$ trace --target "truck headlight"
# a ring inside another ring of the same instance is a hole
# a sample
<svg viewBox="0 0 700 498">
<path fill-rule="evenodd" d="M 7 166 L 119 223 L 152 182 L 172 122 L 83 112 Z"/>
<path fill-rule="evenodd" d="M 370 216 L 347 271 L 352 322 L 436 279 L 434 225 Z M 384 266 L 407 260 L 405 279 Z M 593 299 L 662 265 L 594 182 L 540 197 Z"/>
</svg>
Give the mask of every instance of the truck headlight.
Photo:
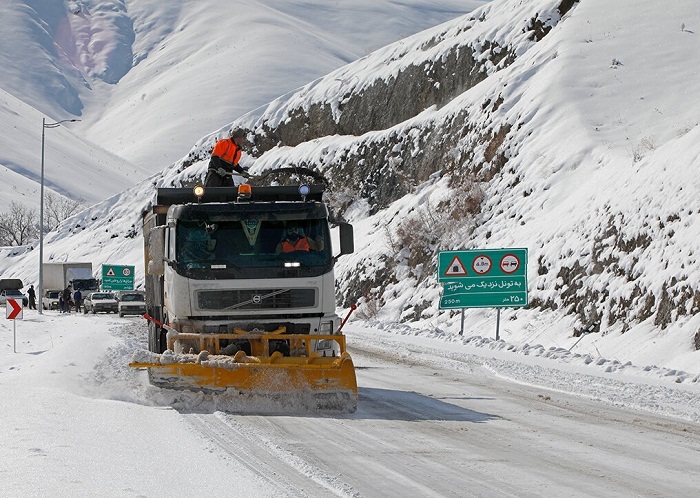
<svg viewBox="0 0 700 498">
<path fill-rule="evenodd" d="M 333 323 L 334 322 L 331 321 L 327 322 L 322 322 L 320 323 L 319 332 L 321 334 L 329 335 L 333 333 Z"/>
</svg>

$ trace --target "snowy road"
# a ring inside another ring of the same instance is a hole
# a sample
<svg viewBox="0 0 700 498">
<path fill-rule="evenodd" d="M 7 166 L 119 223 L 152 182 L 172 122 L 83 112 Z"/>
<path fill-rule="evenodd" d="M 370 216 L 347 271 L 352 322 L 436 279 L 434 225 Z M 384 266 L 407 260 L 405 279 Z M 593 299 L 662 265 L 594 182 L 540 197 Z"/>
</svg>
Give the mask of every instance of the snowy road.
<svg viewBox="0 0 700 498">
<path fill-rule="evenodd" d="M 0 367 L 0 386 L 5 400 L 0 417 L 0 437 L 10 443 L 0 446 L 1 476 L 7 496 L 191 496 L 197 495 L 318 497 L 453 496 L 697 496 L 700 485 L 700 425 L 697 421 L 698 384 L 657 383 L 618 375 L 614 378 L 577 372 L 570 365 L 457 343 L 437 337 L 403 335 L 395 331 L 349 326 L 348 334 L 361 394 L 356 414 L 245 415 L 222 411 L 209 396 L 156 389 L 144 382 L 146 374 L 128 369 L 130 351 L 145 341 L 143 322 L 111 316 L 50 316 L 30 318 L 19 324 L 18 353 L 13 353 L 10 329 L 3 327 L 4 343 Z M 679 416 L 665 416 L 629 406 L 633 396 L 643 405 L 671 406 Z M 551 385 L 535 385 L 535 379 L 551 379 Z"/>
<path fill-rule="evenodd" d="M 222 413 L 187 415 L 194 428 L 216 441 L 223 449 L 291 496 L 480 496 L 696 496 L 700 487 L 700 427 L 693 424 L 603 405 L 598 402 L 498 379 L 477 356 L 460 361 L 436 357 L 436 350 L 422 359 L 419 354 L 394 353 L 387 349 L 370 349 L 367 344 L 352 347 L 361 394 L 357 413 L 345 416 L 245 416 Z"/>
<path fill-rule="evenodd" d="M 700 430 L 698 426 L 605 406 L 581 398 L 500 380 L 478 362 L 438 362 L 440 369 L 429 358 L 427 366 L 406 358 L 386 361 L 386 355 L 367 355 L 356 350 L 355 357 L 361 368 L 358 381 L 363 388 L 361 417 L 377 421 L 366 428 L 366 453 L 371 456 L 373 447 L 392 479 L 381 478 L 383 473 L 376 474 L 377 482 L 386 482 L 386 488 L 359 486 L 364 496 L 379 496 L 384 492 L 406 496 L 417 493 L 432 496 L 695 496 L 700 488 Z"/>
</svg>

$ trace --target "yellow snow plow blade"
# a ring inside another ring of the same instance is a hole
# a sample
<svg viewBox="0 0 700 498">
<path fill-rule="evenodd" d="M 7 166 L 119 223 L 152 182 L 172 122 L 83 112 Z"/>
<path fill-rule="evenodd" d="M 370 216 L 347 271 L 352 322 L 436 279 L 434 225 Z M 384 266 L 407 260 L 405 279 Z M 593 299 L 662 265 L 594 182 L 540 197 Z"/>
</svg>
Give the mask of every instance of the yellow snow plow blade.
<svg viewBox="0 0 700 498">
<path fill-rule="evenodd" d="M 161 387 L 214 391 L 231 389 L 242 393 L 258 395 L 310 394 L 319 399 L 325 400 L 319 406 L 335 409 L 354 411 L 357 403 L 357 385 L 354 366 L 351 357 L 345 350 L 345 337 L 341 335 L 298 335 L 274 334 L 177 334 L 177 340 L 185 342 L 191 340 L 202 341 L 201 346 L 208 345 L 211 350 L 218 351 L 219 341 L 228 339 L 249 340 L 254 357 L 239 351 L 234 355 L 210 354 L 208 350 L 202 347 L 199 353 L 176 354 L 169 350 L 162 354 L 158 354 L 145 351 L 136 354 L 130 366 L 134 368 L 147 368 L 152 383 Z M 340 356 L 321 356 L 311 349 L 315 341 L 334 341 L 340 344 Z M 288 341 L 298 356 L 284 356 L 279 351 L 267 356 L 270 340 L 281 340 Z"/>
</svg>

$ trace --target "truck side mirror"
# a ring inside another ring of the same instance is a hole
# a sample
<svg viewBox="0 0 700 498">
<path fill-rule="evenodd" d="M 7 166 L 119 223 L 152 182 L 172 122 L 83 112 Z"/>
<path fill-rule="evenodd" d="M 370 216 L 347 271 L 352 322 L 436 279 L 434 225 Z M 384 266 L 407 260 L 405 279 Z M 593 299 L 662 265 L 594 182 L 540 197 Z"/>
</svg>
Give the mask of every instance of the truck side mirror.
<svg viewBox="0 0 700 498">
<path fill-rule="evenodd" d="M 340 223 L 338 224 L 340 231 L 340 248 L 341 254 L 350 254 L 354 252 L 354 237 L 353 226 L 348 223 Z"/>
<path fill-rule="evenodd" d="M 165 232 L 166 226 L 159 226 L 152 229 L 149 234 L 147 249 L 147 271 L 149 275 L 153 275 L 162 276 L 164 273 L 164 265 Z"/>
</svg>

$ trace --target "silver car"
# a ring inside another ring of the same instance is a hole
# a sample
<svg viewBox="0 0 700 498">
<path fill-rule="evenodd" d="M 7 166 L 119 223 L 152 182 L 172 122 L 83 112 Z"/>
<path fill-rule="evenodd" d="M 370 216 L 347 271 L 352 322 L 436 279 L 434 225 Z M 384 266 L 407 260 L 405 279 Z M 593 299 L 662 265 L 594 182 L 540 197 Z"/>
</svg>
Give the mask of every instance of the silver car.
<svg viewBox="0 0 700 498">
<path fill-rule="evenodd" d="M 143 294 L 135 292 L 131 293 L 125 293 L 119 298 L 118 309 L 119 316 L 122 317 L 126 315 L 144 315 L 146 312 L 146 307 L 145 298 Z"/>
<path fill-rule="evenodd" d="M 83 300 L 83 310 L 86 315 L 89 311 L 93 314 L 98 312 L 113 313 L 118 313 L 118 302 L 114 293 L 108 292 L 92 292 Z"/>
</svg>

